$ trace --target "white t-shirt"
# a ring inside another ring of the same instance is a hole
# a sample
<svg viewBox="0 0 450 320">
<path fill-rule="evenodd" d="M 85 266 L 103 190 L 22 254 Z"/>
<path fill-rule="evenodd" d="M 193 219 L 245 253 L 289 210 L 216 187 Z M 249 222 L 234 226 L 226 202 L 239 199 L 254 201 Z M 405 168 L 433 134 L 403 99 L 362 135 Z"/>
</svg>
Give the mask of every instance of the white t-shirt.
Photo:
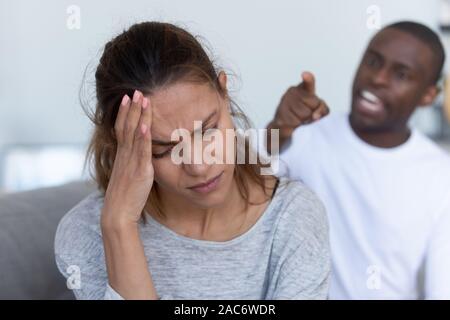
<svg viewBox="0 0 450 320">
<path fill-rule="evenodd" d="M 291 143 L 281 154 L 281 168 L 287 168 L 289 177 L 302 180 L 319 195 L 325 204 L 330 224 L 330 237 L 332 256 L 332 274 L 329 297 L 333 299 L 450 299 L 450 156 L 418 131 L 413 130 L 410 138 L 402 146 L 386 149 L 373 147 L 357 137 L 350 126 L 347 115 L 331 115 L 313 124 L 299 127 L 294 131 Z"/>
</svg>

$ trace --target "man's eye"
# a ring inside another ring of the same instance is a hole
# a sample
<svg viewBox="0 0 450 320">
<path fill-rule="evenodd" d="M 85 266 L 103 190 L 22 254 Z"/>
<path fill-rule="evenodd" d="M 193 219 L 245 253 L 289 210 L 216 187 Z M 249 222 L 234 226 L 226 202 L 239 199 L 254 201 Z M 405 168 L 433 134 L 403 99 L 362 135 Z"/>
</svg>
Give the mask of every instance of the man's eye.
<svg viewBox="0 0 450 320">
<path fill-rule="evenodd" d="M 403 80 L 407 79 L 408 78 L 408 74 L 404 72 L 400 71 L 398 72 L 397 73 L 397 78 Z"/>
<path fill-rule="evenodd" d="M 374 57 L 369 57 L 367 60 L 367 65 L 372 66 L 370 67 L 376 66 L 377 62 L 377 59 Z"/>
</svg>

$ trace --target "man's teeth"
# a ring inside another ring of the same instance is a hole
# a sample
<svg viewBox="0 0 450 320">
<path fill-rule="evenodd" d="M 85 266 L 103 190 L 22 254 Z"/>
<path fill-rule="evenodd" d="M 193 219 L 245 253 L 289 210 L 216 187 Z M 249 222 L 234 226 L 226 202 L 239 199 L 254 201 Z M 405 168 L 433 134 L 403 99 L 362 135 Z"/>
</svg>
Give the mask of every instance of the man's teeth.
<svg viewBox="0 0 450 320">
<path fill-rule="evenodd" d="M 361 96 L 368 101 L 372 103 L 379 103 L 381 102 L 379 98 L 372 93 L 366 90 L 362 90 L 361 92 Z"/>
</svg>

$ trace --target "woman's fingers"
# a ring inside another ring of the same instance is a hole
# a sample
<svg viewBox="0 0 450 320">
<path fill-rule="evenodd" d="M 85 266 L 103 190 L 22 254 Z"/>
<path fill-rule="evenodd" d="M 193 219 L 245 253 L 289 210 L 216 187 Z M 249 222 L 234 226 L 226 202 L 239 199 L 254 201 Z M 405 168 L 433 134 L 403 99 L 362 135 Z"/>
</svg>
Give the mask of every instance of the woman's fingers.
<svg viewBox="0 0 450 320">
<path fill-rule="evenodd" d="M 145 97 L 142 100 L 142 110 L 141 117 L 139 120 L 139 134 L 137 137 L 138 141 L 136 144 L 136 150 L 140 155 L 142 157 L 151 157 L 152 149 L 151 139 L 152 117 L 153 112 L 151 102 L 149 98 Z"/>
<path fill-rule="evenodd" d="M 123 144 L 124 138 L 124 128 L 129 108 L 130 104 L 130 99 L 128 95 L 124 95 L 121 101 L 115 123 L 114 128 L 115 134 L 119 145 Z"/>
<path fill-rule="evenodd" d="M 130 106 L 125 124 L 124 133 L 124 144 L 131 149 L 133 147 L 134 141 L 136 134 L 136 132 L 141 114 L 142 108 L 142 102 L 143 96 L 140 91 L 136 90 L 133 95 L 132 101 Z"/>
<path fill-rule="evenodd" d="M 142 102 L 142 112 L 139 121 L 139 127 L 141 127 L 141 130 L 142 130 L 142 125 L 144 124 L 148 127 L 150 128 L 151 127 L 152 117 L 152 109 L 151 107 L 149 98 L 145 97 L 143 97 Z M 140 133 L 141 135 L 142 133 L 142 131 Z"/>
<path fill-rule="evenodd" d="M 152 112 L 151 100 L 144 96 L 142 104 L 142 111 L 141 116 L 139 122 L 139 130 L 136 142 L 134 147 L 139 159 L 139 162 L 143 164 L 147 164 L 151 161 L 152 153 L 151 134 L 152 116 Z"/>
</svg>

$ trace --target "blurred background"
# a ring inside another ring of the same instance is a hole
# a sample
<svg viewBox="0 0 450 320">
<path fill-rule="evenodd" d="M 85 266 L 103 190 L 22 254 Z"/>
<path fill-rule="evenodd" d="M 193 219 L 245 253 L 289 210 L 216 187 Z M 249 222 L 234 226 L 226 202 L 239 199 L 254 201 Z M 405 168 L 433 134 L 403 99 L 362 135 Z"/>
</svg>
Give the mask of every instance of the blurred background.
<svg viewBox="0 0 450 320">
<path fill-rule="evenodd" d="M 80 91 L 83 103 L 94 107 L 93 93 L 93 74 L 104 44 L 115 35 L 134 23 L 146 20 L 157 20 L 175 23 L 204 38 L 220 66 L 231 74 L 232 94 L 257 127 L 263 127 L 271 119 L 281 96 L 288 87 L 299 82 L 302 70 L 310 70 L 316 75 L 318 94 L 326 100 L 333 112 L 349 111 L 351 85 L 353 76 L 367 42 L 380 27 L 395 21 L 408 19 L 423 22 L 440 33 L 448 52 L 450 45 L 450 0 L 345 0 L 341 1 L 327 0 L 216 1 L 196 0 L 184 1 L 128 0 L 125 6 L 123 1 L 51 0 L 36 1 L 14 0 L 0 0 L 0 192 L 20 191 L 61 184 L 68 181 L 88 178 L 88 172 L 83 170 L 83 162 L 92 127 L 81 106 Z M 450 91 L 443 75 L 443 93 L 434 105 L 417 112 L 412 123 L 447 149 L 450 143 L 448 95 Z M 85 85 L 81 86 L 85 74 Z"/>
</svg>

